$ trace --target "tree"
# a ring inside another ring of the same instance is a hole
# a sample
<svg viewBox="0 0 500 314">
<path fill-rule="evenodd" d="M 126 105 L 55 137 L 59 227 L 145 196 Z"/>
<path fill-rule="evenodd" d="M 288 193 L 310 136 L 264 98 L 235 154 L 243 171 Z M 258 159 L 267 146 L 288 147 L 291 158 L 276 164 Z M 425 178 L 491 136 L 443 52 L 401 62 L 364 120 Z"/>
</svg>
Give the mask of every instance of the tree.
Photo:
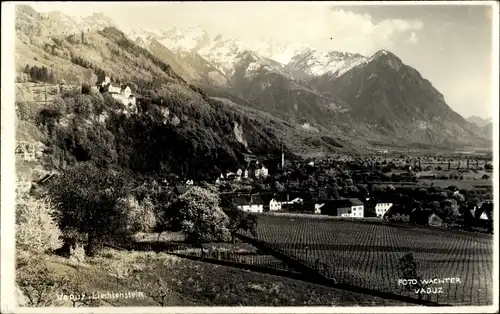
<svg viewBox="0 0 500 314">
<path fill-rule="evenodd" d="M 167 258 L 163 253 L 155 254 L 148 253 L 140 259 L 141 267 L 140 271 L 137 272 L 130 277 L 134 279 L 132 285 L 141 291 L 143 291 L 147 294 L 162 307 L 168 304 L 168 298 L 172 292 L 172 282 L 164 278 L 169 278 L 170 264 L 178 263 L 178 259 L 172 258 L 171 256 Z"/>
<path fill-rule="evenodd" d="M 81 91 L 82 94 L 90 94 L 91 90 L 90 86 L 87 84 L 82 84 Z"/>
<path fill-rule="evenodd" d="M 116 205 L 126 196 L 126 186 L 124 177 L 109 169 L 100 169 L 88 163 L 83 163 L 72 167 L 51 182 L 48 187 L 49 195 L 58 206 L 59 212 L 59 224 L 63 231 L 75 230 L 88 235 L 87 241 L 86 252 L 89 257 L 95 253 L 95 245 L 108 236 L 120 236 L 126 233 L 128 220 L 127 209 Z"/>
<path fill-rule="evenodd" d="M 192 187 L 185 193 L 180 196 L 171 206 L 169 210 L 172 219 L 177 220 L 182 230 L 186 235 L 188 240 L 199 245 L 204 242 L 219 241 L 228 241 L 230 237 L 230 233 L 228 228 L 229 220 L 227 216 L 219 206 L 220 202 L 219 197 L 217 194 L 200 187 Z"/>
<path fill-rule="evenodd" d="M 140 204 L 135 197 L 129 194 L 127 197 L 119 199 L 116 205 L 118 207 L 117 211 L 125 209 L 125 230 L 130 234 L 138 232 L 149 232 L 155 227 L 156 223 L 156 219 L 154 211 L 154 206 L 150 198 L 146 197 Z"/>
<path fill-rule="evenodd" d="M 456 218 L 460 215 L 459 211 L 459 207 L 456 200 L 454 199 L 446 199 L 443 203 L 443 214 L 445 215 L 444 219 L 447 220 L 452 220 Z"/>
<path fill-rule="evenodd" d="M 338 191 L 338 187 L 337 184 L 334 184 L 332 188 L 332 193 L 335 199 L 340 199 L 340 195 Z"/>
<path fill-rule="evenodd" d="M 55 206 L 48 198 L 37 199 L 29 194 L 18 195 L 16 205 L 16 247 L 21 250 L 38 253 L 42 253 L 50 249 L 54 250 L 58 248 L 62 245 L 61 238 L 61 232 L 57 226 Z"/>
<path fill-rule="evenodd" d="M 276 192 L 281 193 L 285 191 L 285 189 L 284 185 L 277 181 L 275 181 L 273 187 L 273 188 Z"/>
<path fill-rule="evenodd" d="M 17 109 L 17 113 L 20 120 L 28 121 L 32 118 L 31 114 L 30 107 L 25 101 L 16 101 L 16 105 L 15 106 Z"/>
</svg>

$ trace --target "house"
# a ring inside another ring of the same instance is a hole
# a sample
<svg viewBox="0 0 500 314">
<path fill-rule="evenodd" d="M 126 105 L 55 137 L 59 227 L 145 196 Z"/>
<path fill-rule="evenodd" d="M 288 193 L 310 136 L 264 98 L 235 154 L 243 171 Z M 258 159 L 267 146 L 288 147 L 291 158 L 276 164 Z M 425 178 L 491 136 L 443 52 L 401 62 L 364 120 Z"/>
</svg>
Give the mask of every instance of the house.
<svg viewBox="0 0 500 314">
<path fill-rule="evenodd" d="M 320 202 L 315 204 L 315 208 L 320 208 L 320 213 L 324 215 L 335 216 L 344 216 L 345 218 L 345 214 L 349 214 L 349 212 L 351 209 L 351 203 L 346 199 L 340 199 L 338 200 L 328 200 Z"/>
<path fill-rule="evenodd" d="M 392 207 L 393 203 L 387 202 L 383 202 L 385 203 L 377 203 L 375 207 L 375 211 L 377 216 L 377 218 L 382 218 L 387 211 Z"/>
<path fill-rule="evenodd" d="M 264 202 L 264 210 L 267 211 L 281 211 L 282 209 L 282 203 L 280 197 L 275 194 L 269 194 L 267 195 L 261 195 L 262 198 Z"/>
<path fill-rule="evenodd" d="M 237 195 L 233 197 L 233 202 L 239 210 L 241 210 L 247 212 L 255 212 L 259 213 L 263 212 L 264 204 L 264 202 L 262 198 L 258 195 L 254 195 L 250 194 L 251 195 Z"/>
<path fill-rule="evenodd" d="M 314 213 L 317 214 L 321 214 L 321 209 L 325 204 L 323 203 L 321 204 L 314 204 Z"/>
<path fill-rule="evenodd" d="M 282 205 L 280 201 L 278 199 L 274 198 L 269 202 L 269 210 L 272 211 L 280 211 L 282 209 Z"/>
<path fill-rule="evenodd" d="M 129 99 L 128 98 L 133 95 L 130 94 L 132 94 L 132 90 L 131 90 L 130 86 L 126 85 L 122 85 L 120 89 L 120 94 L 122 94 L 125 98 Z"/>
<path fill-rule="evenodd" d="M 236 176 L 241 176 L 243 173 L 244 172 L 240 169 L 238 169 L 236 173 L 238 175 Z"/>
<path fill-rule="evenodd" d="M 439 216 L 434 213 L 430 215 L 428 219 L 428 224 L 429 226 L 440 227 L 443 225 L 443 219 L 439 217 Z"/>
<path fill-rule="evenodd" d="M 15 151 L 15 154 L 24 160 L 35 160 L 40 158 L 43 154 L 44 148 L 45 150 L 45 145 L 41 143 L 28 142 L 24 142 L 18 141 L 17 144 Z"/>
<path fill-rule="evenodd" d="M 249 174 L 248 170 L 245 170 L 244 173 L 244 178 L 248 178 Z"/>
<path fill-rule="evenodd" d="M 489 220 L 488 216 L 491 216 L 493 212 L 493 202 L 491 201 L 483 201 L 480 208 L 476 210 L 476 215 L 477 219 L 484 220 Z"/>
<path fill-rule="evenodd" d="M 286 196 L 283 198 L 287 200 L 286 201 L 282 201 L 282 204 L 288 204 L 286 205 L 297 204 L 302 204 L 303 202 L 303 198 L 300 198 L 302 197 L 292 195 L 292 198 L 290 193 L 286 193 Z"/>
<path fill-rule="evenodd" d="M 349 199 L 328 200 L 315 204 L 315 213 L 319 210 L 321 214 L 333 216 L 345 217 L 362 218 L 364 217 L 364 204 L 359 199 L 355 198 Z"/>
<path fill-rule="evenodd" d="M 351 216 L 349 217 L 355 217 L 360 218 L 364 217 L 364 203 L 359 200 L 360 199 L 354 198 L 350 198 L 349 200 L 351 203 Z"/>
</svg>

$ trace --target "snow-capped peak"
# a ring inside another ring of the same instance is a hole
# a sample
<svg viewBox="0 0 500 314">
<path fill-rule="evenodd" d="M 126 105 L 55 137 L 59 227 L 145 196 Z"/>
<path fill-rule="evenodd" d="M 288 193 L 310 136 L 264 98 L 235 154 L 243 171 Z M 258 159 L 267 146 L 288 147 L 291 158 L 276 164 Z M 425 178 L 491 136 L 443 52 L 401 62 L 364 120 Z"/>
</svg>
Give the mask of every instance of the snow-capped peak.
<svg viewBox="0 0 500 314">
<path fill-rule="evenodd" d="M 300 53 L 296 54 L 288 64 L 288 67 L 294 69 L 299 70 L 309 75 L 320 76 L 320 75 L 329 74 L 339 76 L 343 74 L 352 68 L 366 60 L 366 58 L 358 54 L 346 53 L 334 51 L 318 51 L 311 49 L 303 49 Z"/>
</svg>

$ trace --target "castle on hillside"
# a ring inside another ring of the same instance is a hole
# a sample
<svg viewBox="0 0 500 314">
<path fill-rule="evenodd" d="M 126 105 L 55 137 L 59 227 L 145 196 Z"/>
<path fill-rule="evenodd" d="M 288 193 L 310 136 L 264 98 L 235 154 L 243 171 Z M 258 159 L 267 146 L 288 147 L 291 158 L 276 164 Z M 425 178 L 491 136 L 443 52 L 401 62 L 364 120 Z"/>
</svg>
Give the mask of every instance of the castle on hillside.
<svg viewBox="0 0 500 314">
<path fill-rule="evenodd" d="M 137 112 L 137 107 L 136 98 L 132 91 L 131 85 L 126 85 L 116 86 L 111 82 L 111 78 L 107 76 L 100 76 L 95 86 L 91 87 L 94 91 L 98 91 L 102 93 L 108 92 L 113 98 L 124 105 L 128 109 L 126 111 Z"/>
</svg>

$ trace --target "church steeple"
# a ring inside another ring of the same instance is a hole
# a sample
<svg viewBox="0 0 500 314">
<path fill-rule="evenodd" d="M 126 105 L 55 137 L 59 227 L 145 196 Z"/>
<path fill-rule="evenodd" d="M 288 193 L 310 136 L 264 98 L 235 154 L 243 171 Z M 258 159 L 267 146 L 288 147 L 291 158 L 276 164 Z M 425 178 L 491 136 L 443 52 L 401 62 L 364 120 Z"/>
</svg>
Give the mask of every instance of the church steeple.
<svg viewBox="0 0 500 314">
<path fill-rule="evenodd" d="M 283 145 L 283 141 L 281 139 L 281 169 L 284 169 L 285 162 L 284 155 Z"/>
</svg>

